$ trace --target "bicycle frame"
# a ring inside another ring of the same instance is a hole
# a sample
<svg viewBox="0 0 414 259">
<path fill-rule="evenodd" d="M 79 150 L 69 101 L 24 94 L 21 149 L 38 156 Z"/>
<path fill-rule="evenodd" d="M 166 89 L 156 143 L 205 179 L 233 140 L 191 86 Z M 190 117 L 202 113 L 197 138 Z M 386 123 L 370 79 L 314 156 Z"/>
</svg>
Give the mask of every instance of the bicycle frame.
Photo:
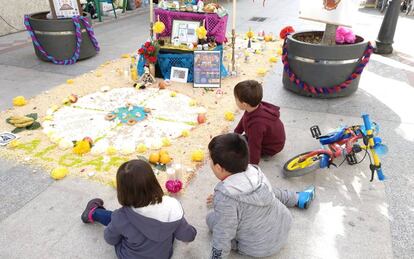
<svg viewBox="0 0 414 259">
<path fill-rule="evenodd" d="M 303 156 L 298 160 L 301 162 L 305 161 L 307 158 L 315 156 L 315 155 L 324 154 L 329 156 L 329 160 L 331 161 L 336 158 L 351 153 L 353 146 L 353 144 L 363 137 L 362 133 L 357 133 L 355 129 L 357 127 L 359 128 L 359 126 L 352 126 L 352 127 L 345 128 L 344 137 L 340 140 L 327 145 L 328 149 L 325 148 L 321 149 L 315 150 Z M 322 168 L 326 167 L 329 165 L 327 164 L 320 167 Z M 345 145 L 345 147 L 342 146 Z"/>
<path fill-rule="evenodd" d="M 298 168 L 305 168 L 310 167 L 318 160 L 320 168 L 326 168 L 333 164 L 333 159 L 344 156 L 350 165 L 359 163 L 355 157 L 355 153 L 365 150 L 367 155 L 370 152 L 368 156 L 370 159 L 371 181 L 372 181 L 376 172 L 379 180 L 384 180 L 385 178 L 382 171 L 380 159 L 377 153 L 377 150 L 383 153 L 387 151 L 380 148 L 384 148 L 379 137 L 374 137 L 374 130 L 368 114 L 364 114 L 362 117 L 364 124 L 360 125 L 343 128 L 339 131 L 334 132 L 322 137 L 319 128 L 317 125 L 311 127 L 311 132 L 313 137 L 318 139 L 324 148 L 314 150 L 298 156 L 296 161 L 293 159 L 287 162 L 284 166 L 285 170 L 298 170 L 296 169 L 289 169 L 289 163 L 301 164 Z M 362 145 L 356 142 L 362 139 L 364 144 Z"/>
</svg>

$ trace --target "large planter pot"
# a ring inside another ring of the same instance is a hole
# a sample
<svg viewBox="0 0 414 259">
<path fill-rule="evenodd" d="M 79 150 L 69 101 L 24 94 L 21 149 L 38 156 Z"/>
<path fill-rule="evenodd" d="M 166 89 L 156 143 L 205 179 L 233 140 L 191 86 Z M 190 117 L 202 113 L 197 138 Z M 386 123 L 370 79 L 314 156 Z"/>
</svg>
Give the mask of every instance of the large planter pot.
<svg viewBox="0 0 414 259">
<path fill-rule="evenodd" d="M 73 56 L 76 46 L 76 41 L 75 28 L 72 19 L 46 19 L 47 12 L 40 12 L 29 15 L 29 21 L 34 33 L 40 44 L 48 54 L 58 60 L 65 60 L 69 59 Z M 79 60 L 85 59 L 94 56 L 97 52 L 93 44 L 90 39 L 86 29 L 82 22 L 81 23 L 82 42 L 81 43 Z M 34 44 L 35 51 L 38 58 L 45 61 L 49 61 L 38 49 Z M 91 23 L 90 19 L 87 18 L 89 23 Z"/>
<path fill-rule="evenodd" d="M 285 69 L 283 76 L 283 84 L 285 88 L 298 94 L 311 97 L 322 98 L 330 98 L 348 96 L 357 90 L 360 76 L 352 80 L 352 82 L 345 87 L 339 88 L 335 87 L 349 79 L 350 75 L 354 72 L 369 43 L 362 38 L 358 36 L 355 44 L 336 45 L 330 46 L 308 43 L 297 39 L 317 37 L 321 39 L 323 35 L 323 31 L 312 31 L 310 32 L 301 32 L 290 35 L 287 38 L 285 46 L 288 54 L 287 58 L 290 71 L 300 80 L 310 86 L 321 88 L 330 89 L 322 93 L 309 91 L 308 87 L 303 88 L 303 84 L 298 84 L 298 80 L 291 80 L 292 74 L 289 76 Z"/>
</svg>

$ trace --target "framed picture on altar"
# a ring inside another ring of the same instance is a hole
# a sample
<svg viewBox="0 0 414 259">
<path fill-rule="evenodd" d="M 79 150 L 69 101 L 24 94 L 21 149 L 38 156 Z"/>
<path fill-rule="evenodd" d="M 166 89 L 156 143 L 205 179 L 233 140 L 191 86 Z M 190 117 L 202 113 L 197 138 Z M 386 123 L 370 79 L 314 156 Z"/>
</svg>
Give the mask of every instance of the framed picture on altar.
<svg viewBox="0 0 414 259">
<path fill-rule="evenodd" d="M 194 86 L 196 88 L 221 88 L 221 51 L 194 51 L 194 70 L 193 74 Z"/>
<path fill-rule="evenodd" d="M 53 18 L 58 19 L 70 18 L 74 16 L 79 15 L 82 13 L 82 9 L 80 4 L 80 0 L 49 0 Z"/>
<path fill-rule="evenodd" d="M 183 83 L 187 83 L 188 75 L 188 68 L 175 67 L 171 67 L 170 81 L 178 82 Z"/>
<path fill-rule="evenodd" d="M 202 22 L 198 21 L 176 20 L 173 20 L 173 23 L 171 37 L 171 42 L 178 41 L 179 44 L 184 44 L 186 45 L 190 43 L 198 42 L 198 38 L 196 33 L 196 29 L 200 27 L 201 23 Z"/>
</svg>

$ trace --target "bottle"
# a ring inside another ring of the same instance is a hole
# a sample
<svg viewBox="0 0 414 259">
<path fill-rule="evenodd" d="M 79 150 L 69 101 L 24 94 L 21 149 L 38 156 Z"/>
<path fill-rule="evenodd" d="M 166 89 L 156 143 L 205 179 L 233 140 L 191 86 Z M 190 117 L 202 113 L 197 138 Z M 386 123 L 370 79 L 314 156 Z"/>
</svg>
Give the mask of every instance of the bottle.
<svg viewBox="0 0 414 259">
<path fill-rule="evenodd" d="M 138 81 L 138 73 L 137 71 L 136 60 L 135 56 L 132 56 L 131 59 L 130 69 L 130 73 L 132 81 L 134 81 L 134 82 Z"/>
</svg>

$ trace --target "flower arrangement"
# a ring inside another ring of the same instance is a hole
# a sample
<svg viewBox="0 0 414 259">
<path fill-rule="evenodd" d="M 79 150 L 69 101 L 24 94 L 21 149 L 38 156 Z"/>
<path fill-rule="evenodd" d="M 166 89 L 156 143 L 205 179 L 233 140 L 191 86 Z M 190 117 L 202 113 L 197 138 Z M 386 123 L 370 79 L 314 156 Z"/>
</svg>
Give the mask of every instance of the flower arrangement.
<svg viewBox="0 0 414 259">
<path fill-rule="evenodd" d="M 143 55 L 147 63 L 151 64 L 155 64 L 157 60 L 157 56 L 159 51 L 159 46 L 157 42 L 153 41 L 148 41 L 138 50 L 138 54 Z"/>
<path fill-rule="evenodd" d="M 336 31 L 336 43 L 338 44 L 342 44 L 346 43 L 351 44 L 355 43 L 356 37 L 352 30 L 348 28 L 340 26 L 339 26 Z"/>
<path fill-rule="evenodd" d="M 284 27 L 280 32 L 279 35 L 281 39 L 285 39 L 288 35 L 294 32 L 295 32 L 295 31 L 292 26 L 288 26 Z"/>
</svg>

